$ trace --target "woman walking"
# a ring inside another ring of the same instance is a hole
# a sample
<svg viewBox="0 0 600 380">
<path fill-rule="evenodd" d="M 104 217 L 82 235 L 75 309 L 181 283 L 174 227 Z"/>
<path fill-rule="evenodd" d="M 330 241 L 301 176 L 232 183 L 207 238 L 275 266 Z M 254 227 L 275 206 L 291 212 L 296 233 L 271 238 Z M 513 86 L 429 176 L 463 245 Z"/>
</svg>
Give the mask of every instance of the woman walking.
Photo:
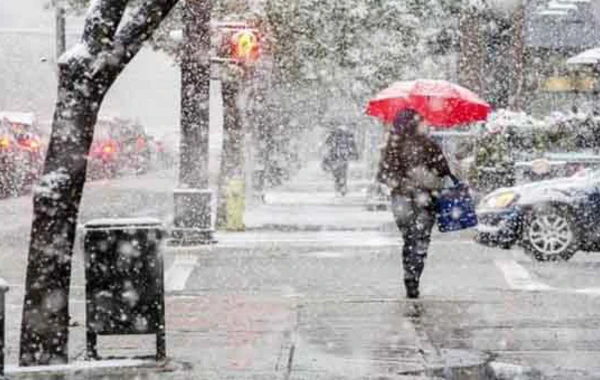
<svg viewBox="0 0 600 380">
<path fill-rule="evenodd" d="M 396 116 L 379 167 L 377 180 L 391 188 L 392 208 L 396 223 L 403 237 L 403 262 L 406 293 L 408 298 L 419 298 L 419 282 L 430 242 L 432 229 L 435 222 L 435 200 L 443 185 L 444 177 L 449 176 L 456 182 L 440 147 L 428 134 L 422 118 L 418 113 L 412 110 L 402 110 Z"/>
</svg>

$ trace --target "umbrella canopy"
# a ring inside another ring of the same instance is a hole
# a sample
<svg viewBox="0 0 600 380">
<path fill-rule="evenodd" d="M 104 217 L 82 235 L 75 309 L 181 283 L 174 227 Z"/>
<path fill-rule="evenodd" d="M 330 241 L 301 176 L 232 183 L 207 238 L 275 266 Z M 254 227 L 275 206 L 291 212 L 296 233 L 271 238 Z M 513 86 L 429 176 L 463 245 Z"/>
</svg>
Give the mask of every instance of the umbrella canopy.
<svg viewBox="0 0 600 380">
<path fill-rule="evenodd" d="M 447 81 L 439 80 L 417 80 L 413 81 L 404 81 L 395 83 L 383 90 L 368 102 L 366 113 L 380 119 L 385 123 L 391 123 L 398 112 L 405 109 L 412 109 L 420 113 L 428 124 L 439 127 L 448 127 L 485 120 L 490 111 L 490 105 L 482 100 L 473 92 L 465 88 Z"/>
<path fill-rule="evenodd" d="M 600 62 L 600 48 L 594 48 L 585 51 L 574 56 L 568 59 L 567 62 L 568 65 L 594 65 Z"/>
</svg>

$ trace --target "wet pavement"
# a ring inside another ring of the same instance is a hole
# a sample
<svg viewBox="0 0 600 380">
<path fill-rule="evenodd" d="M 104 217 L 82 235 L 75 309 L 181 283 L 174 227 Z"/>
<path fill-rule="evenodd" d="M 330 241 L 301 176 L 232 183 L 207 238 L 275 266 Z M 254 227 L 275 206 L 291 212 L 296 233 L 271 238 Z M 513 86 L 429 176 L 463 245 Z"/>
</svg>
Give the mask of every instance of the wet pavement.
<svg viewBox="0 0 600 380">
<path fill-rule="evenodd" d="M 600 265 L 600 256 L 578 253 L 569 263 L 534 263 L 519 250 L 507 251 L 481 247 L 471 241 L 468 233 L 435 235 L 423 279 L 421 300 L 411 301 L 404 299 L 398 234 L 391 229 L 380 227 L 389 224 L 388 212 L 366 212 L 358 205 L 362 183 L 354 185 L 348 201 L 329 194 L 324 178 L 309 183 L 300 177 L 298 182 L 268 196 L 269 203 L 250 210 L 256 222 L 275 208 L 312 210 L 312 217 L 282 212 L 275 224 L 284 227 L 307 219 L 313 225 L 330 226 L 337 215 L 347 227 L 354 223 L 360 231 L 326 228 L 271 231 L 263 224 L 248 233 L 218 233 L 219 245 L 196 247 L 165 247 L 168 362 L 159 366 L 144 364 L 133 368 L 84 370 L 80 368 L 55 379 L 313 379 L 518 379 L 600 379 L 600 316 L 600 280 L 593 271 Z M 106 207 L 82 213 L 98 218 L 103 210 L 141 210 L 154 203 L 142 214 L 164 217 L 168 212 L 168 192 L 172 182 L 167 178 L 144 178 L 104 190 L 90 191 L 89 204 L 102 200 Z M 26 239 L 16 223 L 2 232 L 0 275 L 16 286 L 23 282 L 26 253 Z M 75 255 L 71 304 L 73 320 L 70 350 L 75 362 L 84 358 L 83 266 L 80 252 Z M 106 357 L 134 357 L 152 354 L 153 337 L 100 337 L 100 354 Z M 22 288 L 14 286 L 8 296 L 8 364 L 15 366 Z M 366 220 L 380 219 L 381 223 L 371 230 L 360 228 Z M 47 373 L 36 376 L 17 374 L 13 367 L 12 378 L 50 378 Z M 135 188 L 130 197 L 119 197 Z M 289 197 L 294 190 L 303 196 Z M 315 171 L 303 174 L 315 178 Z"/>
</svg>

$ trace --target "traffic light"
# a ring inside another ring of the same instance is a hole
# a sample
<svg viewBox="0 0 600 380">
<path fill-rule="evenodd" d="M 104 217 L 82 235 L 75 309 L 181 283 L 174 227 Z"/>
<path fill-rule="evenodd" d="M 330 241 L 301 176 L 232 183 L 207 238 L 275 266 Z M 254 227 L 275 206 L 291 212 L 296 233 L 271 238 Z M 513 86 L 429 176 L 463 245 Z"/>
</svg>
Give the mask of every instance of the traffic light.
<svg viewBox="0 0 600 380">
<path fill-rule="evenodd" d="M 260 56 L 261 47 L 260 40 L 260 35 L 257 29 L 249 27 L 244 23 L 223 23 L 214 25 L 216 56 L 216 60 L 234 64 L 238 64 L 244 66 L 249 66 L 256 62 Z"/>
<path fill-rule="evenodd" d="M 256 31 L 249 29 L 245 29 L 236 33 L 231 37 L 232 51 L 232 57 L 243 62 L 250 63 L 255 62 L 259 56 L 259 41 L 258 34 Z"/>
</svg>

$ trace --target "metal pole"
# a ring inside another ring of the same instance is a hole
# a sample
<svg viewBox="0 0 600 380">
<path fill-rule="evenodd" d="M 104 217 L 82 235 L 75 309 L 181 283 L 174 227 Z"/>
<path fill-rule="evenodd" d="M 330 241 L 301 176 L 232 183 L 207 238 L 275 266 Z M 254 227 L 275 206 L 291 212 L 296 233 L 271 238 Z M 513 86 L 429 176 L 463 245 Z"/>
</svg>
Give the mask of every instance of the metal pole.
<svg viewBox="0 0 600 380">
<path fill-rule="evenodd" d="M 223 108 L 224 112 L 223 139 L 219 188 L 219 203 L 217 215 L 217 225 L 228 230 L 243 230 L 243 216 L 245 200 L 243 193 L 243 185 L 244 173 L 243 169 L 244 161 L 244 140 L 241 115 L 238 105 L 238 96 L 240 84 L 235 81 L 226 81 L 222 83 Z"/>
<path fill-rule="evenodd" d="M 60 2 L 55 2 L 55 27 L 56 49 L 56 62 L 58 62 L 59 57 L 65 52 L 66 48 L 66 38 L 65 25 L 66 27 L 65 11 Z"/>
<path fill-rule="evenodd" d="M 4 280 L 0 278 L 0 376 L 4 376 L 4 370 L 5 348 L 5 295 L 9 288 Z"/>
<path fill-rule="evenodd" d="M 179 177 L 179 183 L 185 187 L 201 189 L 207 189 L 209 184 L 208 161 L 209 147 L 208 143 L 209 133 L 209 103 L 210 81 L 210 60 L 207 55 L 210 51 L 210 23 L 211 1 L 192 0 L 185 3 L 184 10 L 184 41 L 181 65 L 181 159 Z"/>
<path fill-rule="evenodd" d="M 158 288 L 158 300 L 155 301 L 159 303 L 158 312 L 158 326 L 156 336 L 156 360 L 159 361 L 166 359 L 167 355 L 166 330 L 166 308 L 165 301 L 164 278 L 164 262 L 162 254 L 158 254 L 156 257 L 158 268 L 157 286 Z M 161 230 L 161 236 L 165 233 Z"/>
<path fill-rule="evenodd" d="M 197 240 L 201 242 L 214 242 L 210 221 L 212 213 L 212 196 L 209 187 L 209 120 L 210 64 L 209 53 L 211 49 L 210 24 L 212 4 L 210 0 L 187 0 L 184 5 L 183 30 L 184 42 L 181 63 L 181 124 L 179 178 L 179 185 L 181 189 L 188 190 L 192 189 L 205 195 L 195 197 L 193 208 L 200 211 L 193 213 L 191 218 L 183 218 L 184 222 L 176 222 L 176 227 L 180 230 L 182 240 Z M 179 215 L 185 214 L 188 210 L 178 208 L 176 201 L 175 213 L 177 221 Z"/>
<path fill-rule="evenodd" d="M 525 44 L 525 34 L 526 0 L 523 0 L 518 4 L 517 8 L 512 16 L 512 34 L 511 53 L 513 71 L 511 69 L 511 77 L 509 82 L 510 86 L 510 94 L 509 105 L 512 110 L 520 110 L 522 106 L 522 91 L 524 76 Z"/>
</svg>

